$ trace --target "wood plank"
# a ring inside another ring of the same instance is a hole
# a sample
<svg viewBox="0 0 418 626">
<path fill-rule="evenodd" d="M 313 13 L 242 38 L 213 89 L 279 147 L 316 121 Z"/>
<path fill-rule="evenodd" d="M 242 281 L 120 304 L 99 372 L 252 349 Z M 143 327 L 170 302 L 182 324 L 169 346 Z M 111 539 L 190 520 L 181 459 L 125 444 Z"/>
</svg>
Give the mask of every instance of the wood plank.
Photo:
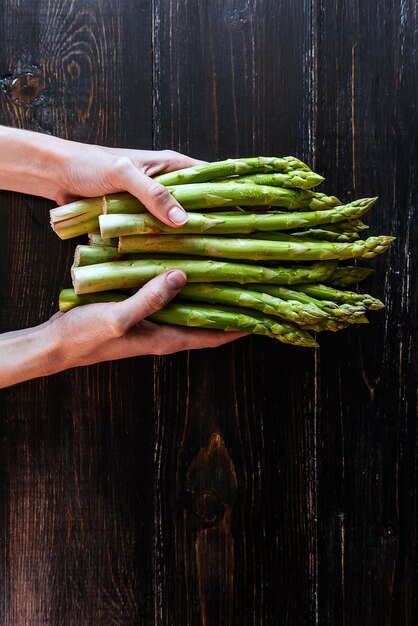
<svg viewBox="0 0 418 626">
<path fill-rule="evenodd" d="M 152 458 L 153 359 L 148 358 L 69 371 L 48 379 L 33 381 L 1 392 L 0 401 L 2 519 L 1 622 L 6 625 L 29 624 L 116 624 L 153 623 L 151 597 L 152 574 L 153 495 Z M 152 139 L 151 54 L 151 16 L 149 3 L 61 0 L 56 2 L 4 1 L 0 27 L 2 45 L 0 53 L 0 107 L 2 123 L 85 142 L 150 148 Z M 69 284 L 69 270 L 75 242 L 59 242 L 50 229 L 48 211 L 52 203 L 18 194 L 2 193 L 0 242 L 4 257 L 0 270 L 0 326 L 3 331 L 40 323 L 56 310 L 59 289 Z"/>
<path fill-rule="evenodd" d="M 315 5 L 316 59 L 315 90 L 316 96 L 315 124 L 317 168 L 327 179 L 326 185 L 344 198 L 379 195 L 379 203 L 368 218 L 370 234 L 393 233 L 398 239 L 392 251 L 369 264 L 376 269 L 376 275 L 363 286 L 386 302 L 386 311 L 370 316 L 371 325 L 324 339 L 319 355 L 320 387 L 320 410 L 317 435 L 320 446 L 318 473 L 319 485 L 318 509 L 319 529 L 319 621 L 325 624 L 414 624 L 417 588 L 414 576 L 416 531 L 417 359 L 417 292 L 411 286 L 411 278 L 416 272 L 416 174 L 414 170 L 416 151 L 411 140 L 414 123 L 410 108 L 410 96 L 418 90 L 411 58 L 417 58 L 416 35 L 416 7 L 409 1 L 332 3 L 319 0 Z"/>
<path fill-rule="evenodd" d="M 289 348 L 258 337 L 243 339 L 235 346 L 163 359 L 157 371 L 157 397 L 161 398 L 155 421 L 159 483 L 156 497 L 159 528 L 155 586 L 158 624 L 252 624 L 256 625 L 314 623 L 316 612 L 316 502 L 315 377 L 313 352 Z M 261 154 L 295 154 L 311 160 L 311 51 L 309 2 L 175 2 L 155 1 L 154 25 L 155 91 L 155 148 L 169 147 L 206 159 Z"/>
<path fill-rule="evenodd" d="M 0 620 L 7 626 L 22 624 L 219 625 L 324 624 L 409 626 L 415 623 L 417 600 L 416 520 L 417 372 L 417 266 L 415 145 L 412 140 L 416 118 L 411 97 L 416 91 L 416 8 L 411 0 L 330 3 L 325 0 L 287 2 L 266 0 L 196 2 L 96 0 L 4 1 L 0 25 L 0 122 L 84 141 L 135 147 L 173 148 L 207 159 L 241 155 L 295 153 L 328 177 L 324 186 L 344 198 L 377 193 L 381 200 L 369 219 L 372 231 L 396 233 L 399 239 L 392 253 L 373 262 L 377 275 L 363 286 L 387 301 L 386 311 L 372 315 L 370 326 L 323 337 L 317 355 L 254 336 L 221 349 L 88 367 L 0 392 L 0 586 Z M 2 262 L 0 266 L 0 331 L 43 322 L 55 309 L 58 290 L 67 284 L 74 242 L 58 242 L 49 229 L 47 210 L 51 203 L 2 191 L 0 200 Z"/>
</svg>

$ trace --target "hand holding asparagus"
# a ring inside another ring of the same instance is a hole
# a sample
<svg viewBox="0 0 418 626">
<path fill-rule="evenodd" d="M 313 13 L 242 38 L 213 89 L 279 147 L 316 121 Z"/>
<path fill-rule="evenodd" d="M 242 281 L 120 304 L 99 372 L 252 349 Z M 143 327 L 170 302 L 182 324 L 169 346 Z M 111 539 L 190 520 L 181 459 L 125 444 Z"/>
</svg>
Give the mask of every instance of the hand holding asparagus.
<svg viewBox="0 0 418 626">
<path fill-rule="evenodd" d="M 126 193 L 82 200 L 51 211 L 51 224 L 58 235 L 64 239 L 89 232 L 90 246 L 77 246 L 72 273 L 74 290 L 64 290 L 60 297 L 60 310 L 67 310 L 84 303 L 123 301 L 136 289 L 161 272 L 176 268 L 186 273 L 189 283 L 170 304 L 152 315 L 153 320 L 180 325 L 252 332 L 304 347 L 313 347 L 318 344 L 309 331 L 337 331 L 350 325 L 367 323 L 366 311 L 382 308 L 383 304 L 371 295 L 344 290 L 371 274 L 370 268 L 338 264 L 348 259 L 369 259 L 388 250 L 394 241 L 393 237 L 381 235 L 359 238 L 367 227 L 362 220 L 378 199 L 365 197 L 343 205 L 335 196 L 311 190 L 324 179 L 295 157 L 252 157 L 198 165 L 155 177 L 185 209 L 190 211 L 188 223 L 175 231 L 148 213 L 139 200 Z M 238 206 L 245 207 L 243 212 L 222 209 Z"/>
</svg>

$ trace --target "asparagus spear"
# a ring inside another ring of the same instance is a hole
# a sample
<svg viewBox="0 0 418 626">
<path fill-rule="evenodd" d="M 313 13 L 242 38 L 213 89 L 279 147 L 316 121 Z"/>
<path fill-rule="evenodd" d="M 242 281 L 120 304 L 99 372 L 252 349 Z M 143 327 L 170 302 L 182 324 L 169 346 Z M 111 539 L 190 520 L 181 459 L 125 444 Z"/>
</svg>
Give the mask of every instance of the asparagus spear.
<svg viewBox="0 0 418 626">
<path fill-rule="evenodd" d="M 173 185 L 206 182 L 214 179 L 237 175 L 245 175 L 260 172 L 264 173 L 275 172 L 289 173 L 295 170 L 311 171 L 309 167 L 298 159 L 290 156 L 281 158 L 271 157 L 256 157 L 232 159 L 225 160 L 182 169 L 164 174 L 155 177 L 155 180 L 166 186 Z"/>
<path fill-rule="evenodd" d="M 256 334 L 260 334 L 277 339 L 283 342 L 304 347 L 317 347 L 317 343 L 311 335 L 300 328 L 289 323 L 281 322 L 261 315 L 254 311 L 243 310 L 238 308 L 218 306 L 215 308 L 194 303 L 172 302 L 159 311 L 151 315 L 148 319 L 162 323 L 196 327 L 203 327 L 228 331 L 244 331 Z M 78 295 L 70 289 L 60 291 L 59 306 L 61 311 L 65 312 L 77 306 L 100 302 L 117 302 L 126 299 L 130 295 L 119 292 L 104 292 L 97 294 Z"/>
<path fill-rule="evenodd" d="M 186 210 L 206 208 L 212 208 L 234 206 L 261 206 L 268 205 L 290 209 L 319 210 L 328 209 L 342 204 L 336 197 L 309 191 L 242 183 L 222 182 L 214 183 L 199 183 L 167 187 L 170 192 Z"/>
<path fill-rule="evenodd" d="M 374 273 L 374 269 L 356 266 L 346 266 L 342 267 L 337 267 L 331 276 L 325 281 L 336 287 L 344 288 L 362 281 Z"/>
<path fill-rule="evenodd" d="M 68 239 L 82 235 L 98 228 L 99 224 L 98 219 L 98 214 L 96 210 L 92 210 L 92 214 L 87 214 L 51 223 L 51 225 L 56 234 L 63 240 Z"/>
<path fill-rule="evenodd" d="M 261 184 L 259 185 L 278 186 L 288 188 L 310 189 L 318 185 L 325 180 L 324 178 L 314 172 L 307 170 L 293 170 L 286 173 L 278 173 L 256 174 L 241 176 L 230 179 L 231 182 Z M 220 182 L 218 178 L 216 182 Z M 229 180 L 225 180 L 225 182 L 229 182 Z"/>
<path fill-rule="evenodd" d="M 180 255 L 163 255 L 151 254 L 153 255 L 136 253 L 128 254 L 122 254 L 118 252 L 118 248 L 114 246 L 99 246 L 77 245 L 74 256 L 74 267 L 90 265 L 114 261 L 140 260 L 144 261 L 149 259 L 154 260 L 159 258 L 173 260 L 178 258 L 184 260 L 184 256 Z M 201 260 L 201 257 L 193 257 L 188 255 L 188 260 Z"/>
<path fill-rule="evenodd" d="M 242 287 L 230 286 L 223 284 L 218 285 L 209 283 L 193 283 L 185 286 L 177 296 L 178 299 L 192 301 L 206 302 L 214 304 L 229 305 L 258 310 L 268 315 L 277 316 L 300 325 L 309 324 L 313 324 L 326 317 L 326 313 L 314 305 L 308 305 L 295 301 L 285 301 L 265 293 L 259 293 L 250 289 L 243 290 Z"/>
<path fill-rule="evenodd" d="M 395 238 L 386 236 L 373 237 L 351 243 L 339 243 L 308 240 L 301 242 L 292 240 L 292 235 L 281 234 L 280 241 L 263 240 L 262 244 L 257 240 L 251 239 L 196 236 L 190 235 L 148 235 L 120 237 L 119 244 L 119 253 L 178 253 L 186 255 L 190 254 L 200 256 L 219 257 L 229 259 L 239 259 L 263 261 L 267 260 L 290 261 L 303 261 L 358 258 L 372 258 L 378 254 L 385 252 L 393 242 Z"/>
<path fill-rule="evenodd" d="M 320 332 L 327 331 L 336 332 L 343 329 L 349 327 L 352 323 L 337 320 L 335 319 L 329 318 L 313 324 L 304 326 L 304 329 L 310 332 Z M 364 316 L 356 320 L 356 324 L 368 324 L 369 320 Z"/>
<path fill-rule="evenodd" d="M 287 189 L 262 185 L 226 182 L 217 183 L 199 183 L 184 185 L 169 186 L 169 190 L 185 209 L 211 208 L 241 205 L 258 206 L 270 205 L 290 209 L 321 210 L 331 208 L 342 204 L 337 198 L 320 193 L 296 189 Z M 121 213 L 139 213 L 146 212 L 144 205 L 136 198 L 128 193 L 107 194 L 102 198 L 88 198 L 50 210 L 51 224 L 58 235 L 70 227 L 74 228 L 86 222 L 94 222 L 94 218 L 102 214 Z M 94 231 L 94 226 L 89 228 Z"/>
<path fill-rule="evenodd" d="M 125 213 L 130 214 L 135 213 L 146 213 L 148 212 L 146 208 L 137 198 L 126 192 L 121 193 L 108 194 L 103 197 L 102 208 L 102 214 L 121 213 Z"/>
<path fill-rule="evenodd" d="M 73 289 L 63 289 L 59 295 L 59 310 L 62 312 L 66 312 L 69 310 L 78 306 L 94 303 L 111 302 L 117 302 L 125 300 L 131 294 L 120 291 L 109 291 L 97 293 L 77 295 Z"/>
<path fill-rule="evenodd" d="M 233 282 L 242 284 L 247 283 L 293 284 L 311 282 L 324 282 L 334 271 L 336 264 L 332 262 L 321 262 L 310 265 L 268 268 L 262 266 L 216 261 L 176 260 L 154 260 L 136 261 L 116 261 L 78 267 L 73 266 L 71 270 L 74 288 L 77 294 L 127 288 L 134 288 L 142 285 L 152 278 L 169 269 L 181 269 L 187 274 L 189 282 Z"/>
<path fill-rule="evenodd" d="M 279 322 L 252 311 L 248 311 L 231 307 L 223 307 L 219 305 L 215 308 L 194 303 L 172 302 L 151 315 L 147 319 L 160 323 L 184 326 L 200 327 L 230 331 L 244 331 L 277 339 L 282 342 L 304 347 L 314 348 L 318 346 L 315 340 L 310 334 L 298 327 L 286 322 Z M 64 312 L 78 306 L 95 302 L 118 302 L 127 298 L 129 294 L 123 294 L 119 292 L 110 292 L 95 294 L 78 295 L 71 289 L 64 289 L 60 294 L 60 310 Z"/>
<path fill-rule="evenodd" d="M 271 205 L 291 209 L 298 208 L 306 210 L 320 210 L 332 208 L 341 204 L 339 200 L 333 196 L 296 189 L 287 189 L 252 184 L 210 183 L 199 183 L 187 185 L 178 185 L 168 189 L 185 209 L 189 210 L 203 208 L 211 208 L 241 205 L 258 206 Z M 146 208 L 139 200 L 127 193 L 105 195 L 100 206 L 97 198 L 79 201 L 51 211 L 51 225 L 61 239 L 66 239 L 86 233 L 99 227 L 98 218 L 99 214 L 126 213 L 141 213 L 146 212 Z"/>
<path fill-rule="evenodd" d="M 280 286 L 268 284 L 258 284 L 250 287 L 255 291 L 266 293 L 284 300 L 293 300 L 298 301 L 306 305 L 313 305 L 321 309 L 332 319 L 349 323 L 358 323 L 364 316 L 365 310 L 364 306 L 360 305 L 343 304 L 339 306 L 332 301 L 321 300 L 308 295 L 306 293 Z"/>
<path fill-rule="evenodd" d="M 293 322 L 299 325 L 312 325 L 328 317 L 326 313 L 314 305 L 308 305 L 295 301 L 285 301 L 270 295 L 223 284 L 218 286 L 210 283 L 194 283 L 185 286 L 175 299 L 197 302 L 211 303 L 217 305 L 231 305 L 237 307 L 244 307 Z M 59 309 L 64 312 L 74 307 L 85 304 L 101 302 L 115 302 L 124 300 L 132 294 L 119 291 L 107 291 L 77 295 L 73 289 L 61 290 L 59 301 Z"/>
<path fill-rule="evenodd" d="M 102 213 L 102 197 L 94 197 L 80 200 L 61 206 L 56 207 L 50 211 L 51 224 L 53 225 L 59 222 L 67 220 L 76 217 L 81 217 L 86 215 L 93 217 Z"/>
<path fill-rule="evenodd" d="M 210 213 L 205 214 L 195 213 L 190 213 L 188 223 L 181 228 L 181 234 L 197 234 L 201 233 L 220 234 L 247 234 L 255 231 L 286 230 L 303 227 L 313 226 L 325 223 L 330 224 L 349 218 L 356 218 L 363 215 L 375 204 L 376 198 L 365 198 L 353 202 L 349 204 L 336 207 L 328 210 L 278 213 L 240 213 L 236 212 Z M 126 235 L 145 234 L 173 234 L 173 228 L 164 224 L 149 213 L 140 214 L 114 214 L 100 215 L 99 220 L 102 237 L 107 238 Z"/>
<path fill-rule="evenodd" d="M 78 245 L 75 250 L 73 267 L 77 267 L 103 263 L 113 261 L 122 261 L 135 260 L 140 261 L 157 260 L 155 261 L 165 260 L 172 261 L 178 258 L 181 262 L 192 260 L 200 261 L 203 259 L 199 256 L 188 255 L 186 259 L 184 255 L 174 254 L 151 254 L 131 253 L 123 254 L 118 252 L 118 248 L 113 246 L 98 246 Z M 248 261 L 249 264 L 256 264 L 256 261 Z M 217 259 L 210 259 L 216 262 Z"/>
<path fill-rule="evenodd" d="M 331 230 L 337 233 L 350 232 L 354 232 L 359 233 L 369 229 L 369 226 L 361 221 L 361 220 L 356 218 L 354 219 L 350 216 L 348 219 L 336 222 L 324 224 L 322 226 L 328 230 Z M 377 201 L 377 198 L 372 199 Z"/>
<path fill-rule="evenodd" d="M 303 185 L 305 180 L 322 182 L 323 178 L 311 171 L 309 167 L 294 157 L 277 158 L 273 157 L 252 157 L 244 159 L 229 159 L 225 161 L 210 163 L 199 166 L 182 169 L 155 177 L 156 181 L 166 186 L 188 183 L 205 182 L 216 178 L 258 172 L 280 172 L 297 179 L 298 175 Z M 50 210 L 52 224 L 74 217 L 89 214 L 92 218 L 94 211 L 96 215 L 102 214 L 102 197 L 84 199 Z M 112 205 L 116 200 L 118 207 L 118 213 L 120 208 L 119 202 L 123 201 L 125 208 L 125 212 L 138 212 L 144 208 L 135 197 L 128 193 L 108 194 L 105 200 L 108 212 L 114 212 Z M 297 174 L 292 173 L 297 169 Z"/>
<path fill-rule="evenodd" d="M 309 333 L 289 323 L 279 323 L 266 317 L 256 315 L 252 312 L 242 312 L 242 310 L 231 307 L 216 307 L 201 305 L 197 306 L 191 303 L 170 303 L 162 309 L 151 315 L 148 319 L 159 322 L 184 326 L 201 327 L 231 331 L 246 331 L 252 333 L 265 335 L 283 342 L 304 347 L 317 347 L 317 343 Z"/>
<path fill-rule="evenodd" d="M 119 291 L 107 291 L 95 293 L 90 293 L 81 295 L 77 295 L 73 289 L 66 289 L 61 291 L 59 298 L 59 308 L 61 312 L 66 312 L 75 307 L 88 304 L 97 303 L 119 302 L 129 297 L 132 294 Z M 304 330 L 320 332 L 326 330 L 334 332 L 350 326 L 349 322 L 329 317 L 322 319 L 317 319 L 314 323 L 311 319 L 311 324 L 303 324 Z M 250 301 L 246 299 L 242 301 L 247 307 Z M 298 303 L 290 300 L 288 303 L 294 305 Z M 307 304 L 300 306 L 308 307 L 312 306 Z M 364 317 L 361 321 L 368 323 Z M 252 302 L 250 307 L 255 309 Z M 262 294 L 264 297 L 268 294 Z M 195 304 L 189 306 L 195 307 Z"/>
<path fill-rule="evenodd" d="M 323 241 L 328 241 L 340 243 L 350 243 L 359 240 L 360 238 L 358 233 L 354 231 L 348 232 L 336 232 L 331 229 L 324 228 L 313 228 L 300 231 L 300 230 L 290 233 L 295 237 L 303 241 L 305 239 L 313 239 Z"/>
<path fill-rule="evenodd" d="M 348 219 L 332 223 L 322 223 L 319 229 L 317 224 L 314 227 L 300 231 L 296 231 L 292 234 L 302 237 L 314 238 L 324 240 L 344 242 L 354 241 L 360 238 L 359 233 L 368 229 L 368 225 L 364 224 L 360 219 Z"/>
<path fill-rule="evenodd" d="M 358 304 L 362 305 L 367 309 L 376 310 L 384 308 L 384 304 L 379 300 L 368 294 L 349 291 L 345 291 L 339 290 L 324 284 L 302 284 L 294 287 L 295 291 L 300 291 L 317 299 L 323 299 L 341 303 Z"/>
<path fill-rule="evenodd" d="M 251 184 L 244 184 L 228 182 L 213 182 L 211 183 L 197 183 L 169 186 L 168 190 L 186 210 L 216 208 L 240 205 L 241 206 L 261 206 L 270 205 L 287 209 L 320 210 L 329 209 L 342 204 L 336 197 L 304 190 L 294 189 L 288 189 Z M 139 201 L 126 203 L 124 193 L 120 203 L 117 193 L 106 197 L 103 214 L 120 213 L 140 213 L 144 211 L 144 207 Z"/>
<path fill-rule="evenodd" d="M 166 259 L 173 260 L 178 258 L 184 261 L 184 256 L 180 255 L 174 255 L 141 254 L 137 253 L 127 254 L 122 254 L 118 252 L 118 248 L 114 246 L 98 246 L 78 245 L 75 250 L 74 259 L 74 267 L 90 265 L 114 261 L 140 260 L 145 261 L 149 259 L 153 260 L 162 259 Z M 201 260 L 201 257 L 194 256 L 188 256 L 188 260 Z"/>
<path fill-rule="evenodd" d="M 118 237 L 112 238 L 102 238 L 100 232 L 101 231 L 94 231 L 88 233 L 89 246 L 103 246 L 118 247 Z"/>
<path fill-rule="evenodd" d="M 99 228 L 98 216 L 101 215 L 107 206 L 112 207 L 117 201 L 118 211 L 136 213 L 145 212 L 146 208 L 133 195 L 126 193 L 120 193 L 102 197 L 87 198 L 55 208 L 50 211 L 51 226 L 58 236 L 63 240 L 82 235 Z"/>
<path fill-rule="evenodd" d="M 81 266 L 102 263 L 110 261 L 125 260 L 132 257 L 133 255 L 120 254 L 117 247 L 109 246 L 96 246 L 80 245 L 75 248 L 74 261 L 75 266 Z"/>
</svg>

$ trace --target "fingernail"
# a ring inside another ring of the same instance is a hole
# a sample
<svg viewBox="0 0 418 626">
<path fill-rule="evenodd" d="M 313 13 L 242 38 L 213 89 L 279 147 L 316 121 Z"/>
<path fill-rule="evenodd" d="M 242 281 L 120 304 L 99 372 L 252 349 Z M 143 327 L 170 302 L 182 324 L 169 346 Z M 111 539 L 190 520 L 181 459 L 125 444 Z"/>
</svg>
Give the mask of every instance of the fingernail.
<svg viewBox="0 0 418 626">
<path fill-rule="evenodd" d="M 167 274 L 166 279 L 169 284 L 171 288 L 177 290 L 181 288 L 186 284 L 187 278 L 183 272 L 179 270 L 173 270 Z"/>
<path fill-rule="evenodd" d="M 185 211 L 179 207 L 172 207 L 168 212 L 168 216 L 170 220 L 171 221 L 175 224 L 178 225 L 182 225 L 188 222 L 188 216 L 186 212 L 187 211 Z"/>
</svg>

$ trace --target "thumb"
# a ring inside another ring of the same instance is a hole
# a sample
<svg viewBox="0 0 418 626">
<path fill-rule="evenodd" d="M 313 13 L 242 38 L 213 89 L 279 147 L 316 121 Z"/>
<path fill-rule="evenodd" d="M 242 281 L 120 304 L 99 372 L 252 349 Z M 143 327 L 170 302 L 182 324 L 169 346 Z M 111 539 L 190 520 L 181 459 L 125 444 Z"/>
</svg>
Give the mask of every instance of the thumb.
<svg viewBox="0 0 418 626">
<path fill-rule="evenodd" d="M 152 214 L 165 224 L 174 227 L 183 225 L 188 222 L 188 217 L 187 213 L 168 191 L 166 187 L 152 179 L 142 172 L 137 169 L 131 163 L 131 167 L 127 167 L 123 173 L 123 188 L 130 193 L 138 198 Z"/>
<path fill-rule="evenodd" d="M 114 305 L 115 325 L 119 329 L 123 335 L 132 326 L 166 305 L 180 290 L 186 284 L 187 276 L 180 270 L 171 270 L 154 278 L 147 283 L 132 296 L 125 300 Z"/>
</svg>

